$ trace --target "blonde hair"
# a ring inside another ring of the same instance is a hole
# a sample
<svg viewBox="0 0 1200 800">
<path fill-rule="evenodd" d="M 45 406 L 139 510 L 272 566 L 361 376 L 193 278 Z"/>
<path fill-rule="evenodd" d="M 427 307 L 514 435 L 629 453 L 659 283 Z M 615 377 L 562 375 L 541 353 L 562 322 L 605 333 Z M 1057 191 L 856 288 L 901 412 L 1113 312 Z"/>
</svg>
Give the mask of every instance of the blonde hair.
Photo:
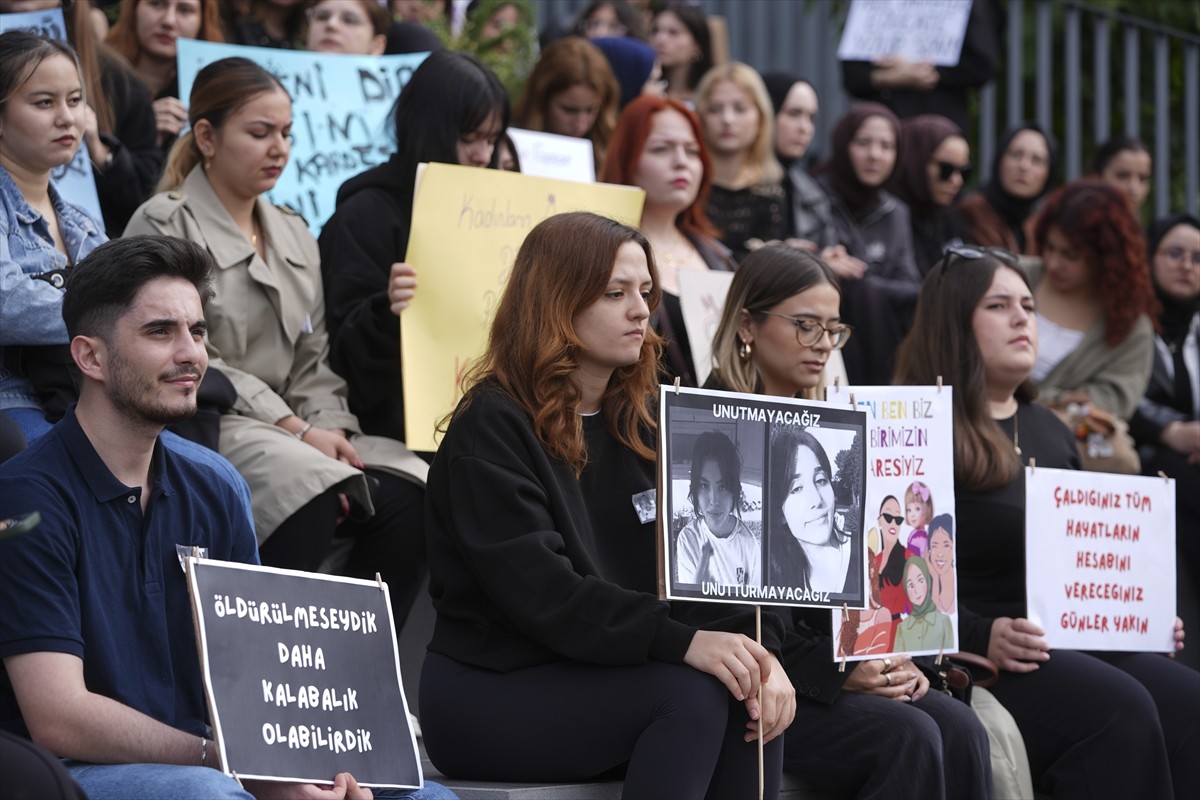
<svg viewBox="0 0 1200 800">
<path fill-rule="evenodd" d="M 714 67 L 705 74 L 695 91 L 696 110 L 703 121 L 710 106 L 712 92 L 718 83 L 728 81 L 745 93 L 755 105 L 759 113 L 759 124 L 756 136 L 744 158 L 743 168 L 751 185 L 776 184 L 782 181 L 783 171 L 774 154 L 774 116 L 773 105 L 761 76 L 752 67 L 740 62 L 732 62 Z"/>
</svg>

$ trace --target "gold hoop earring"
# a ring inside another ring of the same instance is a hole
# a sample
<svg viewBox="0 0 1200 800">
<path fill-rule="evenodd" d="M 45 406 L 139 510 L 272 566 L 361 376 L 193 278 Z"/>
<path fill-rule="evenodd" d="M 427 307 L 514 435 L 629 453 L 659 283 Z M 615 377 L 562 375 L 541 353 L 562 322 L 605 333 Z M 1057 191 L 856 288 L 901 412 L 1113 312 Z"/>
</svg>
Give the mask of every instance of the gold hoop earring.
<svg viewBox="0 0 1200 800">
<path fill-rule="evenodd" d="M 747 362 L 752 358 L 752 343 L 744 340 L 739 340 L 740 344 L 738 352 L 742 361 Z"/>
</svg>

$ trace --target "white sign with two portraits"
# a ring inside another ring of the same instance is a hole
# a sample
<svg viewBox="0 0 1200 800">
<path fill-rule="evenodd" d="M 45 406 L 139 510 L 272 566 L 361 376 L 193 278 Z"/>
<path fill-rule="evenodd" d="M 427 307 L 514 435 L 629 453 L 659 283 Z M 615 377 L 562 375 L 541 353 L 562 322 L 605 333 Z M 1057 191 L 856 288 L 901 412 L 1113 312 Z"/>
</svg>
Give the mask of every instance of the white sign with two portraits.
<svg viewBox="0 0 1200 800">
<path fill-rule="evenodd" d="M 661 386 L 659 437 L 660 490 L 658 494 L 664 594 L 670 599 L 855 609 L 865 604 L 866 567 L 862 512 L 865 477 L 865 414 L 845 405 Z"/>
</svg>

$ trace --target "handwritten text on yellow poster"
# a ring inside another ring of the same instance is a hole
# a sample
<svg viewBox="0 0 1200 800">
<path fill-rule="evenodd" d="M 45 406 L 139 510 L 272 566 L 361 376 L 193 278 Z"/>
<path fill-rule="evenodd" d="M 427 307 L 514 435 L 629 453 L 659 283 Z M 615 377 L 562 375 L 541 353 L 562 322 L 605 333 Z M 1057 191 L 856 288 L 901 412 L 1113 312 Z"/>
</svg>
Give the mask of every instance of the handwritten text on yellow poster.
<svg viewBox="0 0 1200 800">
<path fill-rule="evenodd" d="M 406 261 L 418 271 L 419 289 L 411 306 L 401 315 L 405 413 L 409 448 L 424 451 L 436 450 L 435 425 L 458 403 L 460 375 L 484 350 L 491 320 L 517 252 L 527 233 L 542 220 L 557 213 L 587 210 L 637 226 L 645 193 L 633 187 L 571 182 L 447 164 L 429 164 L 424 171 L 417 189 Z"/>
</svg>

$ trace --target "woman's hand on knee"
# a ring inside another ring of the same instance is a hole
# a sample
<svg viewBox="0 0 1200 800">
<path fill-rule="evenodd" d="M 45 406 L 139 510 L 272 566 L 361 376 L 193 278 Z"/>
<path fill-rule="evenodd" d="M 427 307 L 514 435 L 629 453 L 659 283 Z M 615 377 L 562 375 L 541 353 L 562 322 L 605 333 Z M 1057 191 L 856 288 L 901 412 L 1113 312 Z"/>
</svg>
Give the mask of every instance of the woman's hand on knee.
<svg viewBox="0 0 1200 800">
<path fill-rule="evenodd" d="M 919 698 L 925 693 L 921 689 L 923 677 L 922 673 L 911 661 L 911 657 L 906 655 L 897 655 L 882 659 L 872 659 L 859 662 L 843 684 L 843 690 L 865 694 L 869 694 L 907 702 Z M 924 686 L 926 691 L 929 683 L 925 681 Z"/>
<path fill-rule="evenodd" d="M 365 466 L 354 447 L 340 430 L 331 430 L 314 427 L 308 431 L 303 441 L 328 456 L 361 470 Z"/>
<path fill-rule="evenodd" d="M 1045 633 L 1043 629 L 1028 619 L 1000 617 L 994 620 L 991 630 L 987 655 L 1000 669 L 1020 673 L 1032 672 L 1038 669 L 1040 662 L 1048 661 L 1050 657 L 1048 643 L 1044 637 Z"/>
<path fill-rule="evenodd" d="M 741 634 L 700 630 L 694 636 L 684 657 L 684 663 L 719 679 L 740 702 L 757 694 L 762 681 L 769 677 L 771 654 L 755 641 Z"/>
<path fill-rule="evenodd" d="M 764 743 L 769 742 L 784 732 L 794 719 L 796 708 L 795 688 L 783 667 L 772 653 L 770 657 L 770 675 L 763 683 L 758 695 L 747 700 L 746 705 L 750 719 L 744 739 L 748 743 L 757 740 L 759 735 L 759 720 L 761 719 L 763 738 Z"/>
</svg>

